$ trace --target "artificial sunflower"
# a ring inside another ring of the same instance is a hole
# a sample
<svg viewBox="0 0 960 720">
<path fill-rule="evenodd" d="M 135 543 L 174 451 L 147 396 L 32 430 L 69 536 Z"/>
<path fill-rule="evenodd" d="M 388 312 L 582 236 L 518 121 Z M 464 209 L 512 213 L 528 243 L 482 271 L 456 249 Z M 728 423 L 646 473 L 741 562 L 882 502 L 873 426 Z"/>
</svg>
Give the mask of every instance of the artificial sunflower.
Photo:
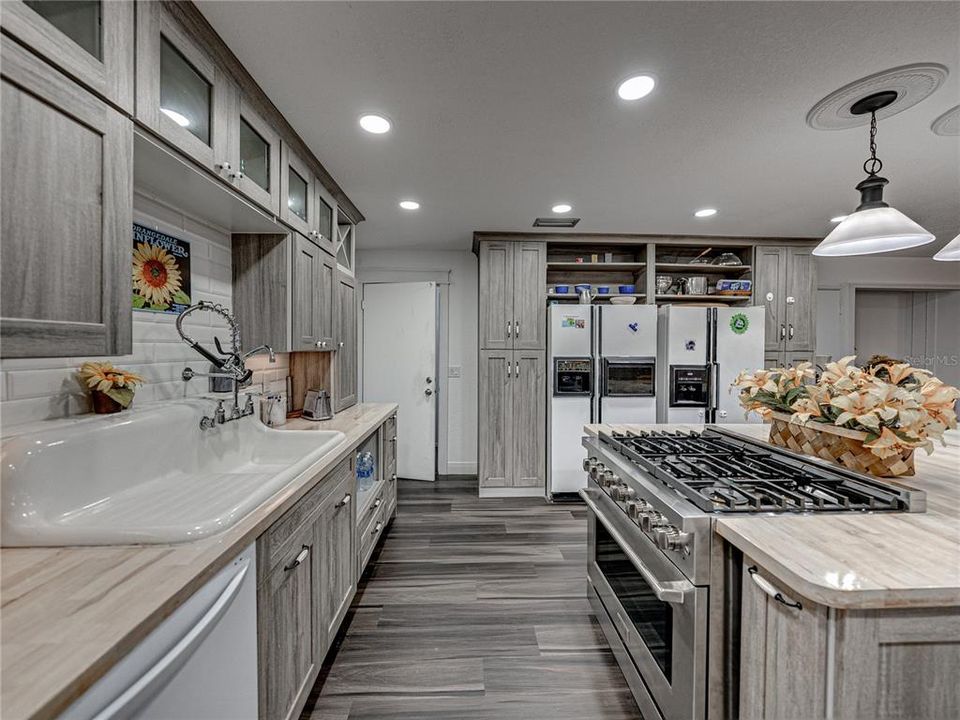
<svg viewBox="0 0 960 720">
<path fill-rule="evenodd" d="M 109 362 L 85 362 L 78 371 L 78 375 L 82 383 L 92 391 L 103 393 L 124 408 L 129 407 L 134 397 L 136 386 L 144 382 L 143 378 L 139 375 L 130 371 L 116 368 Z"/>
<path fill-rule="evenodd" d="M 133 255 L 133 267 L 132 276 L 134 293 L 143 297 L 145 302 L 156 308 L 165 309 L 173 300 L 175 295 L 181 291 L 182 276 L 174 257 L 161 247 L 145 243 L 138 243 Z"/>
</svg>

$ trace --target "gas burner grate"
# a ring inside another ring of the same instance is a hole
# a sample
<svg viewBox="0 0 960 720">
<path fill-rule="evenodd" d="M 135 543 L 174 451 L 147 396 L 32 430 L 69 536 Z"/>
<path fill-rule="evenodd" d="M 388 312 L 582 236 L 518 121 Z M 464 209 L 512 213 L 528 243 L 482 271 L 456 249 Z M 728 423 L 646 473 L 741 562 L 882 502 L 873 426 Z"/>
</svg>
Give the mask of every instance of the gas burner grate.
<svg viewBox="0 0 960 720">
<path fill-rule="evenodd" d="M 829 511 L 887 511 L 908 509 L 901 492 L 880 482 L 856 474 L 815 465 L 778 450 L 770 449 L 708 429 L 700 433 L 690 433 L 656 431 L 603 435 L 601 439 L 646 472 L 683 495 L 703 510 L 710 512 L 806 512 Z"/>
</svg>

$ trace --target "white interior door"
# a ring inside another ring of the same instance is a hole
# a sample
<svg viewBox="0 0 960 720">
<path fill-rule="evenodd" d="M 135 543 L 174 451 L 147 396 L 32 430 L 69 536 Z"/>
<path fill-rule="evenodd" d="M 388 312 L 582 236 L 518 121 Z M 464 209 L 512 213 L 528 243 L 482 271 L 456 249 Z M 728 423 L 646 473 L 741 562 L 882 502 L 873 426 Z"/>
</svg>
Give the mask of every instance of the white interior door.
<svg viewBox="0 0 960 720">
<path fill-rule="evenodd" d="M 363 401 L 368 402 L 396 402 L 399 406 L 398 417 L 397 472 L 399 477 L 433 481 L 436 475 L 437 339 L 437 285 L 433 282 L 409 282 L 405 283 L 369 283 L 363 285 Z"/>
</svg>

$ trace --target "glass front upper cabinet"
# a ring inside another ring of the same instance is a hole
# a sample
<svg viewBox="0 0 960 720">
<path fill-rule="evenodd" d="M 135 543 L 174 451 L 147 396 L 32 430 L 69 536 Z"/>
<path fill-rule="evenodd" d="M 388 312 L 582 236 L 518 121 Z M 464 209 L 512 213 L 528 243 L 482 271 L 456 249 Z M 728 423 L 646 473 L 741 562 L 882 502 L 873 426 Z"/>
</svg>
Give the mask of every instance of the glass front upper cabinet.
<svg viewBox="0 0 960 720">
<path fill-rule="evenodd" d="M 315 242 L 318 232 L 316 228 L 316 196 L 314 175 L 304 161 L 284 144 L 282 148 L 281 178 L 283 185 L 281 191 L 281 219 L 303 235 Z"/>
<path fill-rule="evenodd" d="M 3 0 L 3 31 L 55 66 L 77 79 L 94 93 L 128 113 L 134 110 L 134 4 L 130 2 L 104 2 L 100 0 L 27 0 L 15 2 Z"/>
<path fill-rule="evenodd" d="M 102 3 L 98 0 L 26 0 L 25 4 L 46 20 L 98 60 L 103 61 L 101 33 L 101 19 Z"/>
<path fill-rule="evenodd" d="M 245 117 L 241 116 L 240 125 L 240 158 L 239 167 L 243 175 L 265 191 L 269 192 L 271 186 L 270 145 L 250 124 Z"/>
<path fill-rule="evenodd" d="M 202 75 L 172 43 L 167 37 L 161 36 L 160 77 L 160 111 L 177 125 L 185 129 L 206 145 L 211 146 L 212 84 Z"/>
<path fill-rule="evenodd" d="M 317 213 L 317 222 L 320 239 L 330 242 L 334 241 L 333 228 L 333 210 L 330 204 L 318 192 Z"/>
</svg>

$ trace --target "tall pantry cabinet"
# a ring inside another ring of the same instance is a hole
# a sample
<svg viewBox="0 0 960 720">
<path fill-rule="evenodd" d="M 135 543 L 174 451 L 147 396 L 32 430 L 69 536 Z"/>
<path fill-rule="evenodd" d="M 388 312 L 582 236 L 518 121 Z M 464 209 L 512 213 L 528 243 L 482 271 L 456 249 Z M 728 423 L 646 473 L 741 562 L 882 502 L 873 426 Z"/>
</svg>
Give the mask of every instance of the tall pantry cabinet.
<svg viewBox="0 0 960 720">
<path fill-rule="evenodd" d="M 481 495 L 541 495 L 545 487 L 546 423 L 545 392 L 546 309 L 544 298 L 546 279 L 546 243 L 541 241 L 492 240 L 479 242 L 479 392 L 478 467 Z"/>
<path fill-rule="evenodd" d="M 770 367 L 783 367 L 805 361 L 813 361 L 816 350 L 816 298 L 817 284 L 815 260 L 810 246 L 761 245 L 755 249 L 754 303 L 765 307 L 765 366 Z"/>
</svg>

